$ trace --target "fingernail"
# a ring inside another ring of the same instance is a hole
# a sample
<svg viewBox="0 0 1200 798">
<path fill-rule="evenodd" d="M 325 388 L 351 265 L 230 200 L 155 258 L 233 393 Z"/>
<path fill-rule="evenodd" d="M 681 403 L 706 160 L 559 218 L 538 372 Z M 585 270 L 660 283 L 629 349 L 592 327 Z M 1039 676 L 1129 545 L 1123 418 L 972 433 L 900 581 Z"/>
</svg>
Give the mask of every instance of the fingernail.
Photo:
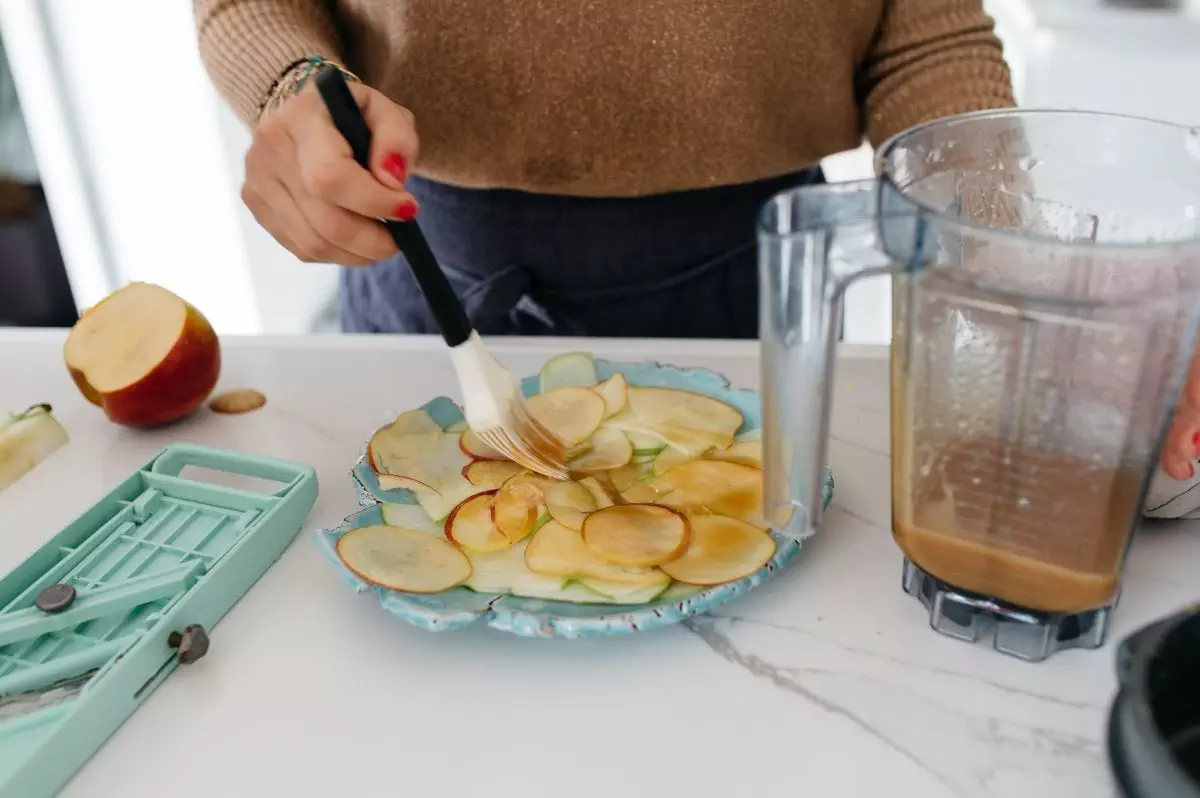
<svg viewBox="0 0 1200 798">
<path fill-rule="evenodd" d="M 405 180 L 407 167 L 406 159 L 398 153 L 390 153 L 384 157 L 382 164 L 382 168 L 398 180 L 402 182 Z"/>
<path fill-rule="evenodd" d="M 1192 442 L 1193 446 L 1197 454 L 1200 455 L 1200 430 L 1193 435 Z"/>
<path fill-rule="evenodd" d="M 411 201 L 406 200 L 398 204 L 394 211 L 394 217 L 399 220 L 404 221 L 409 221 L 415 218 L 418 211 L 418 207 L 416 203 Z"/>
</svg>

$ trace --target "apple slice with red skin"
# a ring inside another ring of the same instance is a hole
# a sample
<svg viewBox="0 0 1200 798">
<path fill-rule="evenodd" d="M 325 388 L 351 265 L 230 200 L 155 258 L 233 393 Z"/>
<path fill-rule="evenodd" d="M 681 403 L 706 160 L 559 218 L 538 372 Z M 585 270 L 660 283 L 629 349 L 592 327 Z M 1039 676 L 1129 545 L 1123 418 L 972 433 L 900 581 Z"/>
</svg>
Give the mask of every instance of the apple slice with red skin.
<svg viewBox="0 0 1200 798">
<path fill-rule="evenodd" d="M 498 489 L 511 477 L 518 474 L 525 473 L 525 469 L 518 464 L 505 460 L 497 460 L 479 459 L 471 462 L 462 469 L 462 475 L 468 482 L 482 490 Z"/>
<path fill-rule="evenodd" d="M 472 571 L 471 563 L 464 553 L 443 539 L 414 530 L 382 524 L 351 529 L 338 539 L 335 549 L 338 556 L 350 571 L 368 583 L 392 590 L 423 594 L 436 593 L 461 584 L 470 578 Z"/>
<path fill-rule="evenodd" d="M 444 534 L 447 539 L 465 548 L 480 552 L 498 551 L 511 545 L 512 541 L 495 526 L 492 517 L 492 501 L 498 491 L 486 491 L 471 496 L 453 509 L 447 517 L 444 526 Z"/>
<path fill-rule="evenodd" d="M 533 530 L 536 523 L 545 511 L 544 495 L 538 486 L 531 482 L 511 479 L 499 488 L 492 500 L 491 513 L 492 521 L 497 530 L 511 542 L 514 543 L 528 536 Z"/>
<path fill-rule="evenodd" d="M 474 460 L 508 461 L 508 458 L 485 443 L 474 431 L 467 429 L 462 432 L 459 438 L 459 446 L 462 452 Z"/>
<path fill-rule="evenodd" d="M 101 409 L 110 420 L 127 427 L 148 428 L 172 423 L 193 414 L 205 401 L 216 386 L 221 368 L 221 350 L 218 338 L 207 318 L 196 308 L 165 288 L 148 283 L 133 282 L 119 289 L 82 314 L 66 338 L 63 355 L 70 376 L 83 396 Z"/>
</svg>

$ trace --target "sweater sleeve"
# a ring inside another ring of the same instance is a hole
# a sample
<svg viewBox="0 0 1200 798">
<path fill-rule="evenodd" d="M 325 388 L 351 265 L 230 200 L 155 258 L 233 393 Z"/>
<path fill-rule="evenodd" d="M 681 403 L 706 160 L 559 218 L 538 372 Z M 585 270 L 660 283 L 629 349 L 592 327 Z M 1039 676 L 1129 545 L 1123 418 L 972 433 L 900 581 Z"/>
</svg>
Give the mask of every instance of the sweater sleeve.
<svg viewBox="0 0 1200 798">
<path fill-rule="evenodd" d="M 864 98 L 863 111 L 867 138 L 875 147 L 909 127 L 954 114 L 1015 106 L 1011 78 L 991 17 L 983 11 L 982 0 L 886 0 L 883 19 L 859 72 L 860 90 Z"/>
<path fill-rule="evenodd" d="M 333 59 L 338 58 L 340 45 L 335 24 L 326 2 L 322 0 L 192 0 L 201 58 L 217 90 L 244 122 L 254 124 L 260 105 L 276 81 L 289 66 L 304 58 L 317 55 Z"/>
</svg>

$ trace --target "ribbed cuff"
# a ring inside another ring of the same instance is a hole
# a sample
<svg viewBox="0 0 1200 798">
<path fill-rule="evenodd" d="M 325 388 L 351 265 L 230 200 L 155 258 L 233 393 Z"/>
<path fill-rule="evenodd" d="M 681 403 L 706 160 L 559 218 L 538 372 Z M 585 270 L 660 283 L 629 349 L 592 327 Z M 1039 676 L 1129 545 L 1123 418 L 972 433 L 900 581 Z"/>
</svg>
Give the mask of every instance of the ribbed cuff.
<svg viewBox="0 0 1200 798">
<path fill-rule="evenodd" d="M 960 113 L 1013 107 L 1015 103 L 1009 70 L 999 50 L 995 47 L 979 46 L 968 48 L 957 48 L 923 58 L 919 63 L 904 67 L 903 74 L 892 75 L 873 90 L 866 101 L 866 132 L 871 144 L 877 147 L 895 134 L 914 126 Z"/>
<path fill-rule="evenodd" d="M 311 56 L 339 59 L 340 44 L 333 21 L 321 0 L 196 0 L 195 11 L 201 57 L 216 88 L 244 123 L 253 124 L 258 116 L 259 109 L 273 86 L 288 67 L 298 61 Z"/>
</svg>

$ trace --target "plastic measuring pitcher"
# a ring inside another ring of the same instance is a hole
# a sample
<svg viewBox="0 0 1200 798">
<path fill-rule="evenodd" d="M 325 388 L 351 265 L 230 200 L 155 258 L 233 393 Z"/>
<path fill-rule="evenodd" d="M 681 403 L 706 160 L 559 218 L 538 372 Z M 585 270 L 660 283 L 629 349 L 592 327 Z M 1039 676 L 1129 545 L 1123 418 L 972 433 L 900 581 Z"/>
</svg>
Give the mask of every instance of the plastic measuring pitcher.
<svg viewBox="0 0 1200 798">
<path fill-rule="evenodd" d="M 864 276 L 892 275 L 891 432 L 893 536 L 905 555 L 904 587 L 926 604 L 935 629 L 969 639 L 993 629 L 998 650 L 1037 660 L 1061 647 L 1099 647 L 1119 591 L 1123 561 L 1195 345 L 1200 314 L 1200 131 L 1137 118 L 1065 111 L 1002 111 L 955 117 L 903 132 L 879 150 L 875 181 L 803 188 L 779 195 L 765 206 L 759 223 L 766 512 L 803 538 L 821 522 L 820 479 L 828 445 L 832 372 L 843 297 L 848 286 Z"/>
</svg>

